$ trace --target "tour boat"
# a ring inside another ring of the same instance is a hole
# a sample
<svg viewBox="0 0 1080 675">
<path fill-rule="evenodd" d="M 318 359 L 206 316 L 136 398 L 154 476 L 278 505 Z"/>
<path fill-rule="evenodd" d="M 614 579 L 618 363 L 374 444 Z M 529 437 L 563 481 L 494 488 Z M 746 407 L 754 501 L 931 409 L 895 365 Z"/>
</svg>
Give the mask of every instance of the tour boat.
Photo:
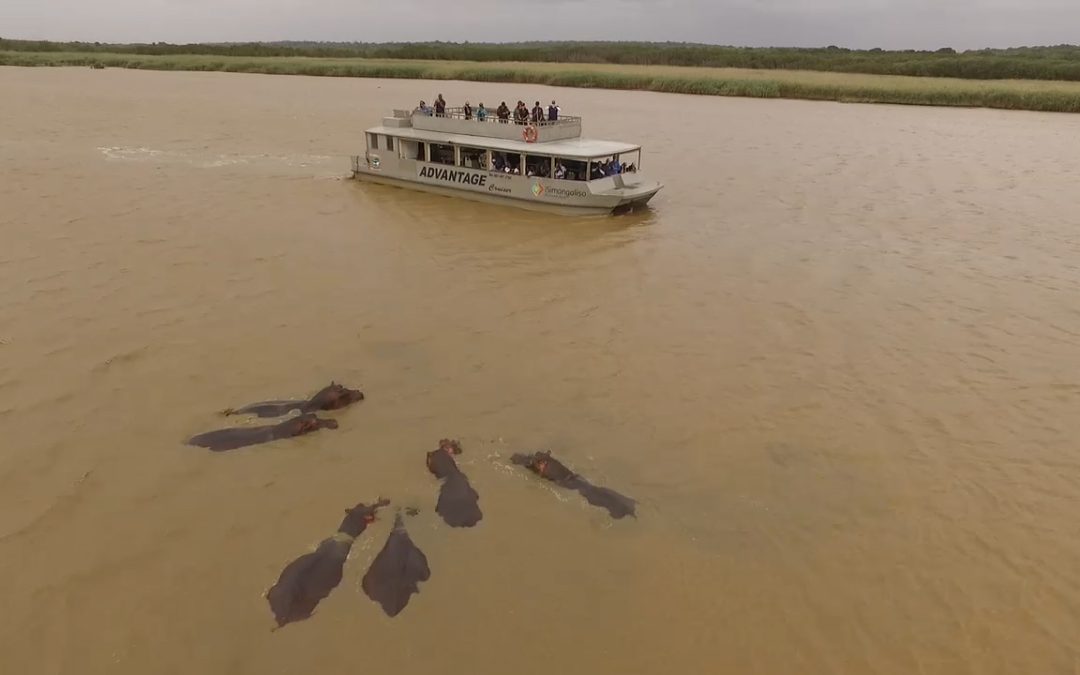
<svg viewBox="0 0 1080 675">
<path fill-rule="evenodd" d="M 356 179 L 529 209 L 566 214 L 599 214 L 628 211 L 645 205 L 663 186 L 645 178 L 641 173 L 641 146 L 629 143 L 581 138 L 581 117 L 559 116 L 558 120 L 523 123 L 497 119 L 493 113 L 482 120 L 460 108 L 449 108 L 440 116 L 419 110 L 396 110 L 379 125 L 366 130 L 366 153 L 352 157 L 352 174 Z"/>
</svg>

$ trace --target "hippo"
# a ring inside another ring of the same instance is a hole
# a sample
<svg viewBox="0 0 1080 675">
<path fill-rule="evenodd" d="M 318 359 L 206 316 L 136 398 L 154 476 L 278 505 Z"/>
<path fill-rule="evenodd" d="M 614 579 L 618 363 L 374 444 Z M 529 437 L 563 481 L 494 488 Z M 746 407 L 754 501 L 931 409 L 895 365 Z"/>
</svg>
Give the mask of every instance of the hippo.
<svg viewBox="0 0 1080 675">
<path fill-rule="evenodd" d="M 415 545 L 406 531 L 403 518 L 400 512 L 396 514 L 394 526 L 383 547 L 376 556 L 362 579 L 361 585 L 364 592 L 370 599 L 379 604 L 389 617 L 395 617 L 406 607 L 412 595 L 419 592 L 419 583 L 429 580 L 431 574 L 425 554 Z"/>
<path fill-rule="evenodd" d="M 240 414 L 251 414 L 261 418 L 269 418 L 280 417 L 298 409 L 302 413 L 337 410 L 364 399 L 364 395 L 361 391 L 348 388 L 332 381 L 330 385 L 322 389 L 309 399 L 303 400 L 285 400 L 260 402 L 248 405 L 238 409 L 229 408 L 221 412 L 224 416 L 228 416 Z"/>
<path fill-rule="evenodd" d="M 620 519 L 630 515 L 636 517 L 635 508 L 635 501 L 608 488 L 594 486 L 585 479 L 572 471 L 548 452 L 537 452 L 533 454 L 515 454 L 510 458 L 514 464 L 525 467 L 542 478 L 552 482 L 561 487 L 576 491 L 584 497 L 589 504 L 606 509 L 613 519 Z"/>
<path fill-rule="evenodd" d="M 276 583 L 267 591 L 266 596 L 279 628 L 289 623 L 309 618 L 320 601 L 328 596 L 341 581 L 343 567 L 354 541 L 376 518 L 377 509 L 388 505 L 390 500 L 380 499 L 371 506 L 361 503 L 345 511 L 345 515 L 335 535 L 322 541 L 314 551 L 301 556 L 287 565 L 281 573 Z"/>
<path fill-rule="evenodd" d="M 427 453 L 426 460 L 429 471 L 438 478 L 443 480 L 440 489 L 436 511 L 450 527 L 473 527 L 483 518 L 478 503 L 479 497 L 477 492 L 472 488 L 466 475 L 458 468 L 453 456 L 462 453 L 461 445 L 455 440 L 442 439 L 437 450 Z"/>
<path fill-rule="evenodd" d="M 323 428 L 338 429 L 337 421 L 330 419 L 323 419 L 309 413 L 286 420 L 278 424 L 253 427 L 241 427 L 212 431 L 195 436 L 187 441 L 188 445 L 206 448 L 214 452 L 223 452 L 248 446 L 266 443 L 281 439 L 303 435 Z"/>
</svg>

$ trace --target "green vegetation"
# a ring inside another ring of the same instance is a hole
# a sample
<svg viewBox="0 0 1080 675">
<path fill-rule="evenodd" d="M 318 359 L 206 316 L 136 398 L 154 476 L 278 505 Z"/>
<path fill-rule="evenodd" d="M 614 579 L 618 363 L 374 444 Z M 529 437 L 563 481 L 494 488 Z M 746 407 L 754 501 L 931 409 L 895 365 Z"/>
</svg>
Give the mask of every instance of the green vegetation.
<svg viewBox="0 0 1080 675">
<path fill-rule="evenodd" d="M 580 63 L 655 66 L 660 65 L 698 67 L 796 70 L 969 79 L 1027 79 L 1080 81 L 1080 46 L 1067 46 L 970 51 L 959 53 L 947 47 L 934 51 L 852 50 L 834 47 L 815 49 L 779 48 L 744 48 L 678 43 L 586 42 L 480 43 L 429 43 L 383 44 L 294 42 L 226 44 L 140 44 L 62 43 L 0 39 L 0 51 L 47 52 L 75 52 L 144 55 L 190 55 L 252 57 L 305 57 L 509 62 Z"/>
<path fill-rule="evenodd" d="M 341 58 L 279 57 L 239 57 L 204 55 L 155 55 L 65 52 L 7 52 L 0 52 L 0 65 L 31 66 L 102 66 L 160 70 L 217 71 L 324 76 L 483 81 L 542 84 L 556 86 L 640 90 L 690 94 L 948 106 L 959 106 L 1080 113 L 1080 83 L 1020 80 L 983 81 L 784 70 L 593 64 L 480 62 Z"/>
</svg>

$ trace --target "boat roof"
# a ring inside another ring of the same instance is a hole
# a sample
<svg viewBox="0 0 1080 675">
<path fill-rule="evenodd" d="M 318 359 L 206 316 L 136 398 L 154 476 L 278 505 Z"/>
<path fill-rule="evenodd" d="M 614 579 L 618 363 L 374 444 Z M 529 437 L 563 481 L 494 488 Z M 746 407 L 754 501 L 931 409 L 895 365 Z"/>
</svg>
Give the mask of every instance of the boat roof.
<svg viewBox="0 0 1080 675">
<path fill-rule="evenodd" d="M 394 127 L 378 126 L 366 130 L 367 133 L 387 135 L 405 139 L 482 148 L 517 153 L 552 156 L 583 160 L 636 151 L 640 149 L 640 145 L 614 141 L 576 138 L 538 143 L 527 143 L 523 141 L 423 130 L 419 130 L 409 127 Z"/>
</svg>

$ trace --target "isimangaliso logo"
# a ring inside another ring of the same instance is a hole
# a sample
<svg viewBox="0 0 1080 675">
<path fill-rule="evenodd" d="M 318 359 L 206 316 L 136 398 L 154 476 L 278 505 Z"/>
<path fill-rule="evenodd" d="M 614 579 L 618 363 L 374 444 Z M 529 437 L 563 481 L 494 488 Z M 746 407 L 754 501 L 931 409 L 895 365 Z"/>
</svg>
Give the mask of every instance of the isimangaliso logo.
<svg viewBox="0 0 1080 675">
<path fill-rule="evenodd" d="M 541 197 L 545 192 L 545 187 L 540 183 L 538 182 L 533 184 L 532 189 L 532 194 L 536 197 Z"/>
</svg>

